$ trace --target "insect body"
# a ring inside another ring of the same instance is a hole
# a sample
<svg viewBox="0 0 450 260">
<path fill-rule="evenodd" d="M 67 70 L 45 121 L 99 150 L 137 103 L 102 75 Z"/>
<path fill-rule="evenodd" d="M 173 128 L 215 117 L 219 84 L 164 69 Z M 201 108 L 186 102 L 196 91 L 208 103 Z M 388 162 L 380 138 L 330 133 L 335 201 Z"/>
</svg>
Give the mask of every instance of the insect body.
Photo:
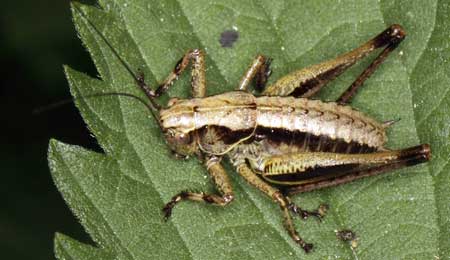
<svg viewBox="0 0 450 260">
<path fill-rule="evenodd" d="M 276 202 L 281 209 L 285 228 L 294 241 L 308 252 L 314 247 L 299 236 L 294 226 L 292 215 L 299 215 L 302 219 L 311 216 L 321 219 L 327 210 L 327 205 L 321 205 L 314 211 L 303 210 L 290 200 L 289 195 L 349 182 L 364 177 L 379 174 L 387 171 L 428 161 L 430 157 L 430 147 L 426 144 L 400 150 L 390 150 L 383 146 L 387 140 L 385 131 L 394 121 L 381 123 L 346 105 L 357 90 L 387 56 L 406 36 L 400 25 L 392 25 L 380 34 L 359 47 L 332 60 L 290 73 L 269 86 L 257 97 L 248 92 L 248 87 L 254 79 L 257 89 L 263 89 L 270 74 L 270 60 L 259 54 L 248 68 L 235 90 L 213 96 L 206 96 L 205 59 L 202 50 L 191 50 L 187 52 L 162 84 L 154 92 L 145 84 L 143 76 L 134 78 L 150 101 L 148 105 L 157 121 L 171 150 L 179 156 L 194 156 L 203 162 L 220 194 L 212 194 L 184 191 L 177 194 L 163 208 L 165 217 L 169 218 L 175 205 L 182 200 L 200 201 L 224 207 L 234 200 L 234 194 L 228 176 L 222 165 L 222 160 L 226 155 L 235 167 L 237 172 L 251 185 L 257 188 Z M 322 87 L 356 62 L 375 50 L 384 47 L 382 51 L 335 103 L 308 99 Z M 155 99 L 166 91 L 191 62 L 192 64 L 192 99 L 182 99 L 172 98 L 164 108 L 160 107 Z M 116 53 L 122 63 L 126 65 Z"/>
</svg>

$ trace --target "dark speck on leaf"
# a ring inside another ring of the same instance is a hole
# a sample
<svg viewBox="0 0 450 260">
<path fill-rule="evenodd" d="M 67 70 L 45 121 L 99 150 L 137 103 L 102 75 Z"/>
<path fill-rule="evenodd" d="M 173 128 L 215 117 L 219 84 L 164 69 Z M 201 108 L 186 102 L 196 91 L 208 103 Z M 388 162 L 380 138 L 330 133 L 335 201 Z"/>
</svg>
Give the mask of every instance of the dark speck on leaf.
<svg viewBox="0 0 450 260">
<path fill-rule="evenodd" d="M 235 42 L 237 41 L 239 37 L 239 33 L 237 31 L 233 30 L 227 30 L 223 32 L 222 31 L 219 41 L 222 47 L 226 48 L 228 47 L 232 47 L 234 43 Z"/>
</svg>

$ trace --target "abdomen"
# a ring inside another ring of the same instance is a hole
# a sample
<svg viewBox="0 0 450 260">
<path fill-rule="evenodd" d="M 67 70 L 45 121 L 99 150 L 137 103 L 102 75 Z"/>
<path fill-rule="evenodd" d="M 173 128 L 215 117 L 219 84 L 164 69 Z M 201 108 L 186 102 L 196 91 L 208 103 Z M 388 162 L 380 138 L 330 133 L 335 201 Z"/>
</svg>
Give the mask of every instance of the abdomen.
<svg viewBox="0 0 450 260">
<path fill-rule="evenodd" d="M 327 103 L 316 100 L 288 97 L 260 97 L 256 99 L 257 103 L 257 122 L 256 137 L 271 143 L 274 147 L 277 143 L 289 145 L 294 145 L 300 149 L 310 151 L 353 153 L 370 152 L 381 149 L 386 141 L 386 135 L 383 125 L 360 112 L 355 110 L 348 106 L 342 106 L 335 103 Z"/>
</svg>

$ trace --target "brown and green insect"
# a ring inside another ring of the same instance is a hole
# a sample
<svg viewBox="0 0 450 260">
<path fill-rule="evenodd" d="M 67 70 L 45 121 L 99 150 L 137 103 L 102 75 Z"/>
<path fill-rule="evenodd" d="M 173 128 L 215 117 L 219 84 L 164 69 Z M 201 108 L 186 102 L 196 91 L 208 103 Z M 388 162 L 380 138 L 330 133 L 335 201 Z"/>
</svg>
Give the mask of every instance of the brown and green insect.
<svg viewBox="0 0 450 260">
<path fill-rule="evenodd" d="M 400 150 L 390 150 L 384 146 L 387 139 L 385 130 L 396 121 L 379 122 L 347 105 L 358 89 L 405 37 L 405 33 L 400 25 L 393 25 L 359 47 L 332 60 L 291 72 L 271 85 L 265 86 L 270 73 L 270 59 L 259 54 L 251 64 L 234 91 L 212 96 L 206 96 L 205 63 L 205 53 L 197 49 L 187 51 L 166 79 L 155 91 L 145 83 L 143 75 L 136 76 L 114 50 L 115 54 L 132 75 L 149 100 L 146 104 L 156 119 L 170 149 L 180 157 L 194 156 L 202 161 L 218 190 L 217 194 L 183 191 L 175 195 L 163 208 L 166 219 L 170 217 L 175 205 L 184 200 L 203 202 L 224 207 L 233 201 L 234 195 L 228 175 L 222 165 L 222 159 L 226 156 L 234 166 L 237 172 L 250 184 L 271 198 L 280 207 L 284 225 L 291 238 L 308 253 L 314 246 L 300 237 L 295 228 L 292 215 L 297 215 L 304 219 L 312 216 L 320 219 L 325 215 L 328 205 L 320 205 L 316 211 L 305 211 L 290 201 L 290 195 L 345 183 L 368 176 L 372 176 L 396 169 L 425 162 L 431 158 L 430 145 L 424 144 Z M 379 48 L 384 48 L 374 60 L 339 98 L 336 103 L 308 99 L 328 83 L 358 61 Z M 155 99 L 164 93 L 190 64 L 192 68 L 191 83 L 193 99 L 171 98 L 165 107 L 158 105 Z M 257 89 L 263 89 L 261 96 L 255 96 L 247 90 L 253 80 Z"/>
</svg>

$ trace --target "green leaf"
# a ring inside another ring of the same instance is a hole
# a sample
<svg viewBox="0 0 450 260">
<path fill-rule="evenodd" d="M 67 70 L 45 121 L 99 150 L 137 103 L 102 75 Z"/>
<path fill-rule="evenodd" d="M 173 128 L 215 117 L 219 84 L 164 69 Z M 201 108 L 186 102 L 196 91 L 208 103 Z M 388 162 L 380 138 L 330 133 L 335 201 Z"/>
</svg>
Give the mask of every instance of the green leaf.
<svg viewBox="0 0 450 260">
<path fill-rule="evenodd" d="M 430 142 L 433 152 L 433 160 L 426 164 L 332 188 L 296 196 L 295 201 L 304 207 L 313 209 L 320 203 L 326 202 L 332 207 L 323 222 L 294 220 L 298 230 L 307 241 L 315 244 L 314 252 L 307 255 L 292 241 L 282 226 L 279 208 L 259 191 L 248 185 L 227 165 L 237 199 L 229 206 L 222 208 L 195 203 L 180 203 L 169 222 L 163 222 L 161 207 L 177 192 L 188 189 L 214 191 L 203 167 L 195 160 L 175 160 L 171 155 L 156 124 L 146 108 L 134 99 L 115 96 L 79 99 L 76 103 L 84 119 L 105 153 L 100 154 L 52 140 L 49 149 L 49 162 L 55 182 L 66 201 L 92 238 L 97 247 L 85 245 L 58 234 L 55 240 L 56 256 L 60 259 L 317 259 L 429 259 L 450 257 L 450 207 L 449 203 L 450 101 L 449 87 L 450 35 L 450 5 L 444 1 L 428 1 L 426 5 L 418 1 L 224 1 L 206 1 L 100 0 L 100 8 L 79 5 L 86 16 L 74 9 L 74 22 L 97 67 L 101 81 L 66 67 L 66 73 L 73 95 L 79 97 L 105 92 L 125 92 L 143 96 L 126 70 L 90 23 L 92 22 L 133 70 L 141 69 L 152 86 L 162 81 L 187 49 L 201 48 L 207 51 L 208 94 L 232 90 L 255 55 L 261 53 L 273 58 L 271 82 L 292 70 L 332 58 L 359 45 L 393 23 L 403 24 L 409 36 L 367 82 L 352 104 L 380 121 L 401 118 L 390 130 L 388 147 L 401 148 Z M 334 100 L 370 61 L 365 60 L 328 85 L 320 95 L 325 100 Z M 359 245 L 353 252 L 348 244 L 336 239 L 334 231 L 351 228 L 359 236 Z M 187 72 L 172 88 L 170 96 L 189 97 L 189 76 Z M 231 48 L 222 48 L 219 41 L 222 31 L 236 29 L 240 36 Z"/>
</svg>

